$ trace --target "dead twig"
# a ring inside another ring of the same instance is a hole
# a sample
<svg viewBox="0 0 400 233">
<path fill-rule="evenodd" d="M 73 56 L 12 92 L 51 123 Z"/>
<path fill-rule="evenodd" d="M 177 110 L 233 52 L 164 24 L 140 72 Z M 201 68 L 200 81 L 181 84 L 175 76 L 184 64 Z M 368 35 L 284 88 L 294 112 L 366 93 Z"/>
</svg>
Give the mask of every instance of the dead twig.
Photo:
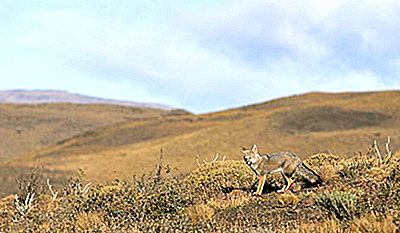
<svg viewBox="0 0 400 233">
<path fill-rule="evenodd" d="M 90 183 L 86 184 L 83 188 L 84 189 L 79 188 L 80 193 L 82 194 L 86 194 L 89 190 L 89 188 L 92 183 Z"/>
<path fill-rule="evenodd" d="M 15 201 L 15 207 L 19 214 L 24 217 L 25 216 L 30 212 L 33 207 L 33 202 L 35 195 L 34 191 L 33 193 L 28 193 L 24 201 L 22 202 L 20 202 L 19 197 L 16 193 L 14 197 Z M 18 221 L 17 219 L 13 219 L 13 221 Z"/>
<path fill-rule="evenodd" d="M 160 153 L 159 164 L 157 165 L 155 174 L 154 178 L 156 182 L 160 181 L 161 179 L 163 167 L 163 162 L 164 152 L 162 146 L 160 149 Z"/>
<path fill-rule="evenodd" d="M 387 141 L 385 144 L 387 156 L 386 155 L 385 163 L 388 163 L 391 159 L 393 155 L 392 151 L 390 147 L 391 140 L 390 136 L 388 136 Z"/>
<path fill-rule="evenodd" d="M 51 186 L 49 179 L 47 179 L 47 184 L 50 191 L 52 195 L 52 201 L 55 201 L 57 197 L 58 193 L 59 192 L 54 192 L 52 188 L 52 184 Z"/>
<path fill-rule="evenodd" d="M 382 155 L 379 148 L 377 144 L 377 140 L 374 140 L 374 142 L 373 146 L 375 150 L 375 152 L 378 158 L 382 161 Z"/>
<path fill-rule="evenodd" d="M 212 163 L 218 161 L 219 157 L 219 153 L 216 153 L 215 157 L 213 159 L 210 163 Z M 197 153 L 196 159 L 198 166 L 202 166 L 201 165 L 199 161 L 199 156 Z M 208 164 L 209 162 L 208 163 L 207 159 L 206 159 L 202 161 L 204 165 L 205 164 Z M 222 161 L 225 161 L 226 157 L 225 155 L 222 159 Z"/>
<path fill-rule="evenodd" d="M 390 148 L 391 139 L 390 136 L 388 136 L 387 141 L 385 144 L 386 148 L 387 156 L 392 156 L 392 152 Z"/>
<path fill-rule="evenodd" d="M 199 154 L 196 154 L 196 161 L 198 166 L 202 166 L 201 165 L 199 161 Z"/>
<path fill-rule="evenodd" d="M 216 155 L 212 161 L 212 162 L 216 162 L 218 160 L 219 154 L 220 153 L 216 153 Z"/>
<path fill-rule="evenodd" d="M 373 151 L 375 154 L 380 160 L 380 162 L 382 162 L 385 164 L 387 164 L 391 159 L 393 155 L 393 153 L 390 147 L 391 139 L 389 135 L 385 144 L 385 146 L 386 154 L 384 155 L 383 156 L 377 144 L 377 140 L 374 140 L 374 142 L 372 146 L 373 150 Z"/>
</svg>

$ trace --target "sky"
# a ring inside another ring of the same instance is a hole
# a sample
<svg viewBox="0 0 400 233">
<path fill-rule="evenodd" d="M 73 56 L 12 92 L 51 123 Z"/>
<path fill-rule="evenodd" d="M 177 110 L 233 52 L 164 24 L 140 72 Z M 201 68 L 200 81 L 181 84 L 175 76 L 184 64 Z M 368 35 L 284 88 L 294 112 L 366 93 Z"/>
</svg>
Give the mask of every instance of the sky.
<svg viewBox="0 0 400 233">
<path fill-rule="evenodd" d="M 400 89 L 400 0 L 330 0 L 231 0 L 178 0 L 174 1 L 160 0 L 145 1 L 135 0 L 105 0 L 91 1 L 69 0 L 0 0 L 0 89 L 54 89 L 101 97 L 142 102 L 155 102 L 186 109 L 196 113 L 216 111 L 269 100 L 280 97 L 315 91 L 339 92 L 350 91 L 395 90 Z"/>
</svg>

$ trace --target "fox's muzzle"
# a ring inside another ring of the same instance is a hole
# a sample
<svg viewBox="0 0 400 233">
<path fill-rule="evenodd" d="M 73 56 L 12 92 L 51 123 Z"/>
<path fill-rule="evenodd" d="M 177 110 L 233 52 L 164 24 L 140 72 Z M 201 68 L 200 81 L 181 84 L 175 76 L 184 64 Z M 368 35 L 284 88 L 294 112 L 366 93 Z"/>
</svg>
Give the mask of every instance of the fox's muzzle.
<svg viewBox="0 0 400 233">
<path fill-rule="evenodd" d="M 251 164 L 251 163 L 247 157 L 245 156 L 243 156 L 243 158 L 246 164 L 250 166 Z"/>
</svg>

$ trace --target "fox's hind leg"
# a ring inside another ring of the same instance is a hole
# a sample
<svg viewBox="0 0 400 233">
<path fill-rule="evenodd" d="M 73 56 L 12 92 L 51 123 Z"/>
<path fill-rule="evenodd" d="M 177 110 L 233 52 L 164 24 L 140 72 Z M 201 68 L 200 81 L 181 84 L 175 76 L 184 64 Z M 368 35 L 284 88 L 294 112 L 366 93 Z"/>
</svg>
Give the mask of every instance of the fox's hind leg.
<svg viewBox="0 0 400 233">
<path fill-rule="evenodd" d="M 286 189 L 287 184 L 288 186 L 288 181 L 286 176 L 282 171 L 281 173 L 282 175 L 285 180 L 285 186 L 281 187 L 283 188 L 277 191 L 279 193 L 283 193 Z"/>
<path fill-rule="evenodd" d="M 292 186 L 293 186 L 294 182 L 290 177 L 290 176 L 285 175 L 287 174 L 282 173 L 283 178 L 284 176 L 285 182 L 285 186 L 281 189 L 276 192 L 281 193 L 283 193 L 289 191 Z"/>
<path fill-rule="evenodd" d="M 266 178 L 266 175 L 263 175 L 259 177 L 259 181 L 257 191 L 256 190 L 256 195 L 261 195 L 263 190 Z"/>
<path fill-rule="evenodd" d="M 292 187 L 294 183 L 294 181 L 289 177 L 287 177 L 287 185 L 285 190 L 283 191 L 286 192 L 290 191 L 290 190 Z"/>
</svg>

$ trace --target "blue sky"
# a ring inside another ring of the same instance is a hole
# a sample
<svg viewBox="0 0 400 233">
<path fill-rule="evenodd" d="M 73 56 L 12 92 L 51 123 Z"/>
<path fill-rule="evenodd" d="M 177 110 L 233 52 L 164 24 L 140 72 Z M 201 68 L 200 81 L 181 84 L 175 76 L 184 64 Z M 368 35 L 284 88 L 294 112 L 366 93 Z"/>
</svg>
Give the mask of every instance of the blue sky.
<svg viewBox="0 0 400 233">
<path fill-rule="evenodd" d="M 102 0 L 98 1 L 62 0 L 43 0 L 27 1 L 1 0 L 0 8 L 0 89 L 56 89 L 109 98 L 146 102 L 157 102 L 187 109 L 194 112 L 215 111 L 268 100 L 279 97 L 313 91 L 354 91 L 400 89 L 400 1 L 394 0 L 366 1 L 348 0 L 296 0 L 268 0 L 202 1 L 186 0 L 174 1 Z"/>
</svg>

